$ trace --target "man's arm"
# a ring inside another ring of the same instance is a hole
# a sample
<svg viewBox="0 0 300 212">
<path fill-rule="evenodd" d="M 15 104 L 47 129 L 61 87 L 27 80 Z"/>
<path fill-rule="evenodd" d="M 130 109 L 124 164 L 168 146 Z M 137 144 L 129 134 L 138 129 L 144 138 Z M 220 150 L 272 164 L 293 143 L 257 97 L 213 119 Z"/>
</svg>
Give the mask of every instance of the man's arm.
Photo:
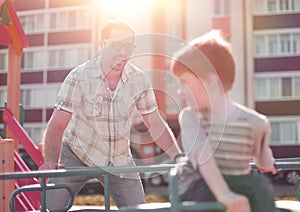
<svg viewBox="0 0 300 212">
<path fill-rule="evenodd" d="M 43 140 L 44 146 L 44 163 L 45 164 L 41 165 L 40 170 L 47 169 L 55 169 L 57 164 L 58 164 L 61 147 L 62 138 L 64 131 L 68 124 L 71 118 L 72 114 L 69 112 L 62 110 L 60 110 L 54 109 L 53 113 L 48 123 L 44 136 Z"/>
<path fill-rule="evenodd" d="M 177 156 L 182 155 L 182 151 L 180 149 L 178 145 L 175 137 L 173 133 L 166 122 L 161 116 L 158 111 L 159 110 L 155 110 L 154 112 L 147 114 L 143 114 L 142 117 L 145 124 L 149 131 L 152 138 L 162 150 L 168 154 L 170 158 L 174 160 L 178 158 Z"/>
</svg>

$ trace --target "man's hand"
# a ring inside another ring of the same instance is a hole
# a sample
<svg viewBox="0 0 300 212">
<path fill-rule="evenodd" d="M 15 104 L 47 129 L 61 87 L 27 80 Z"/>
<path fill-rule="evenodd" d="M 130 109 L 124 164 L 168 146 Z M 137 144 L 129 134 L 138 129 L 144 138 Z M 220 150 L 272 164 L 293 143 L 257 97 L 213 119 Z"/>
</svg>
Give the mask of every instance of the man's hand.
<svg viewBox="0 0 300 212">
<path fill-rule="evenodd" d="M 187 158 L 184 153 L 179 153 L 175 156 L 174 161 L 176 164 L 177 164 L 181 162 L 182 161 L 188 160 L 187 159 Z"/>
<path fill-rule="evenodd" d="M 226 193 L 228 194 L 224 195 L 222 199 L 218 200 L 220 202 L 226 206 L 227 208 L 226 212 L 251 212 L 251 208 L 247 197 L 234 193 L 231 192 L 230 194 Z"/>
<path fill-rule="evenodd" d="M 64 165 L 62 164 L 57 163 L 53 162 L 46 162 L 40 166 L 39 169 L 40 170 L 54 170 L 60 168 L 64 168 Z"/>
</svg>

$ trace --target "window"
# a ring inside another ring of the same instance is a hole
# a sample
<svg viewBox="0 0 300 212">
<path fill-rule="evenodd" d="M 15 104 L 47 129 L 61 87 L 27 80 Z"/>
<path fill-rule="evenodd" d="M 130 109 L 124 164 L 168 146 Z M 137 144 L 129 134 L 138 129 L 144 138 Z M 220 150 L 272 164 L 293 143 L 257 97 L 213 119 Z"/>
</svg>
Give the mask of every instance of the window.
<svg viewBox="0 0 300 212">
<path fill-rule="evenodd" d="M 36 87 L 31 87 L 21 88 L 20 91 L 20 103 L 26 108 L 37 108 L 50 107 L 52 108 L 54 106 L 56 97 L 59 90 L 59 85 L 55 86 L 40 87 L 34 86 Z"/>
<path fill-rule="evenodd" d="M 262 98 L 266 98 L 268 96 L 267 91 L 267 80 L 263 78 L 260 78 L 256 79 L 256 97 L 257 99 Z"/>
<path fill-rule="evenodd" d="M 292 87 L 291 78 L 283 78 L 281 79 L 282 91 L 282 96 L 292 96 Z"/>
<path fill-rule="evenodd" d="M 49 67 L 55 67 L 72 68 L 89 59 L 90 57 L 90 50 L 89 45 L 85 46 L 81 46 L 75 47 L 73 46 L 69 48 L 65 46 L 59 46 L 54 48 L 49 51 Z"/>
<path fill-rule="evenodd" d="M 31 106 L 31 100 L 32 94 L 30 93 L 33 93 L 29 90 L 27 90 L 21 89 L 20 92 L 20 103 L 25 107 Z"/>
<path fill-rule="evenodd" d="M 277 45 L 278 47 L 277 37 L 276 35 L 272 35 L 268 37 L 269 41 L 268 43 L 269 45 L 269 51 L 270 55 L 275 55 L 279 52 L 278 51 Z"/>
<path fill-rule="evenodd" d="M 8 55 L 7 51 L 1 51 L 0 54 L 0 70 L 7 70 L 8 68 Z"/>
<path fill-rule="evenodd" d="M 90 28 L 92 23 L 91 19 L 92 17 L 90 8 L 77 8 L 75 9 L 70 9 L 62 11 L 51 11 L 50 16 L 50 29 L 55 30 L 68 29 L 85 28 L 83 27 Z"/>
<path fill-rule="evenodd" d="M 255 12 L 270 13 L 278 13 L 298 11 L 300 10 L 300 0 L 255 0 L 254 3 L 254 10 Z"/>
<path fill-rule="evenodd" d="M 267 3 L 268 12 L 269 11 L 276 11 L 277 10 L 276 5 L 276 0 L 268 0 Z"/>
<path fill-rule="evenodd" d="M 300 33 L 296 33 L 295 35 L 294 33 L 293 40 L 294 53 L 299 54 L 300 54 Z"/>
<path fill-rule="evenodd" d="M 300 77 L 298 77 L 294 79 L 294 89 L 293 93 L 295 93 L 295 96 L 300 96 Z"/>
<path fill-rule="evenodd" d="M 267 56 L 285 56 L 296 55 L 300 55 L 300 32 L 296 32 L 292 33 L 285 33 L 283 34 L 277 33 L 261 35 L 260 34 L 255 36 L 255 56 L 257 57 L 262 56 L 266 57 Z"/>
<path fill-rule="evenodd" d="M 290 99 L 300 99 L 300 75 L 295 73 L 294 72 L 293 77 L 281 76 L 266 76 L 260 77 L 262 76 L 256 76 L 255 85 L 256 100 L 264 100 L 285 99 L 283 100 Z"/>
<path fill-rule="evenodd" d="M 289 0 L 279 0 L 279 6 L 280 10 L 288 10 L 289 8 Z"/>
<path fill-rule="evenodd" d="M 214 3 L 214 15 L 217 16 L 229 16 L 230 12 L 230 0 L 215 0 Z"/>
<path fill-rule="evenodd" d="M 280 43 L 281 49 L 281 53 L 286 54 L 284 53 L 289 53 L 293 52 L 291 50 L 291 40 L 289 34 L 282 34 L 278 37 L 280 37 Z"/>
<path fill-rule="evenodd" d="M 25 49 L 21 63 L 21 67 L 24 70 L 40 69 L 46 66 L 45 61 L 44 51 L 41 49 Z"/>
<path fill-rule="evenodd" d="M 0 93 L 0 107 L 3 107 L 4 106 L 6 101 L 7 101 L 7 91 L 6 87 L 2 90 L 1 88 Z"/>
<path fill-rule="evenodd" d="M 266 36 L 256 36 L 255 41 L 255 51 L 257 55 L 264 55 L 265 53 L 265 45 L 266 41 L 265 43 Z"/>
<path fill-rule="evenodd" d="M 24 127 L 24 129 L 28 135 L 36 145 L 37 145 L 42 142 L 43 135 L 44 129 L 44 128 L 40 126 L 35 126 L 38 124 L 25 124 Z"/>
<path fill-rule="evenodd" d="M 28 33 L 43 32 L 45 28 L 45 15 L 42 13 L 36 13 L 34 14 L 20 14 L 19 17 L 20 22 L 22 25 L 25 32 Z"/>
<path fill-rule="evenodd" d="M 280 95 L 280 91 L 279 86 L 278 86 L 280 82 L 278 81 L 281 79 L 277 78 L 272 78 L 269 80 L 270 90 L 270 96 L 273 97 L 278 98 L 282 95 Z"/>
<path fill-rule="evenodd" d="M 270 143 L 279 145 L 292 144 L 300 143 L 298 139 L 298 135 L 299 133 L 297 129 L 300 122 L 300 120 L 291 120 L 283 118 L 277 118 L 275 119 L 270 119 L 271 129 L 272 129 L 270 139 Z"/>
</svg>

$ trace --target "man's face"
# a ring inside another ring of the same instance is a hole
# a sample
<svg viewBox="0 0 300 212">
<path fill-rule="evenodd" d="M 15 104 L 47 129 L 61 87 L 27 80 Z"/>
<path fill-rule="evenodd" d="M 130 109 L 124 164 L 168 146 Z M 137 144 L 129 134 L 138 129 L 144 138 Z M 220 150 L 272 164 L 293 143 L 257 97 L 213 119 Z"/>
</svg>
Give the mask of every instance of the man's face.
<svg viewBox="0 0 300 212">
<path fill-rule="evenodd" d="M 117 30 L 112 30 L 108 39 L 104 39 L 103 42 L 102 40 L 104 49 L 103 50 L 103 56 L 102 54 L 105 64 L 111 69 L 109 70 L 121 71 L 125 68 L 124 67 L 128 61 L 135 47 L 134 42 L 134 38 L 132 33 L 127 31 Z"/>
</svg>

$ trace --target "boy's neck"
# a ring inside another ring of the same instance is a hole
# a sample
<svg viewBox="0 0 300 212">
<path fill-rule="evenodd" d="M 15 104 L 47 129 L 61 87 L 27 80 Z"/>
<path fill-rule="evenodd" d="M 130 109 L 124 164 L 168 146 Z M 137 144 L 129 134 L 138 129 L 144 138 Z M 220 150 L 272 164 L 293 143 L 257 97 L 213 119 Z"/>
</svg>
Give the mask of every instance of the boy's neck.
<svg viewBox="0 0 300 212">
<path fill-rule="evenodd" d="M 218 98 L 218 101 L 214 101 L 216 102 L 212 103 L 212 106 L 209 111 L 205 111 L 204 113 L 208 113 L 211 117 L 212 115 L 216 118 L 226 118 L 226 119 L 234 114 L 236 110 L 235 104 L 230 97 L 231 96 L 227 93 L 224 93 L 222 98 Z"/>
</svg>

